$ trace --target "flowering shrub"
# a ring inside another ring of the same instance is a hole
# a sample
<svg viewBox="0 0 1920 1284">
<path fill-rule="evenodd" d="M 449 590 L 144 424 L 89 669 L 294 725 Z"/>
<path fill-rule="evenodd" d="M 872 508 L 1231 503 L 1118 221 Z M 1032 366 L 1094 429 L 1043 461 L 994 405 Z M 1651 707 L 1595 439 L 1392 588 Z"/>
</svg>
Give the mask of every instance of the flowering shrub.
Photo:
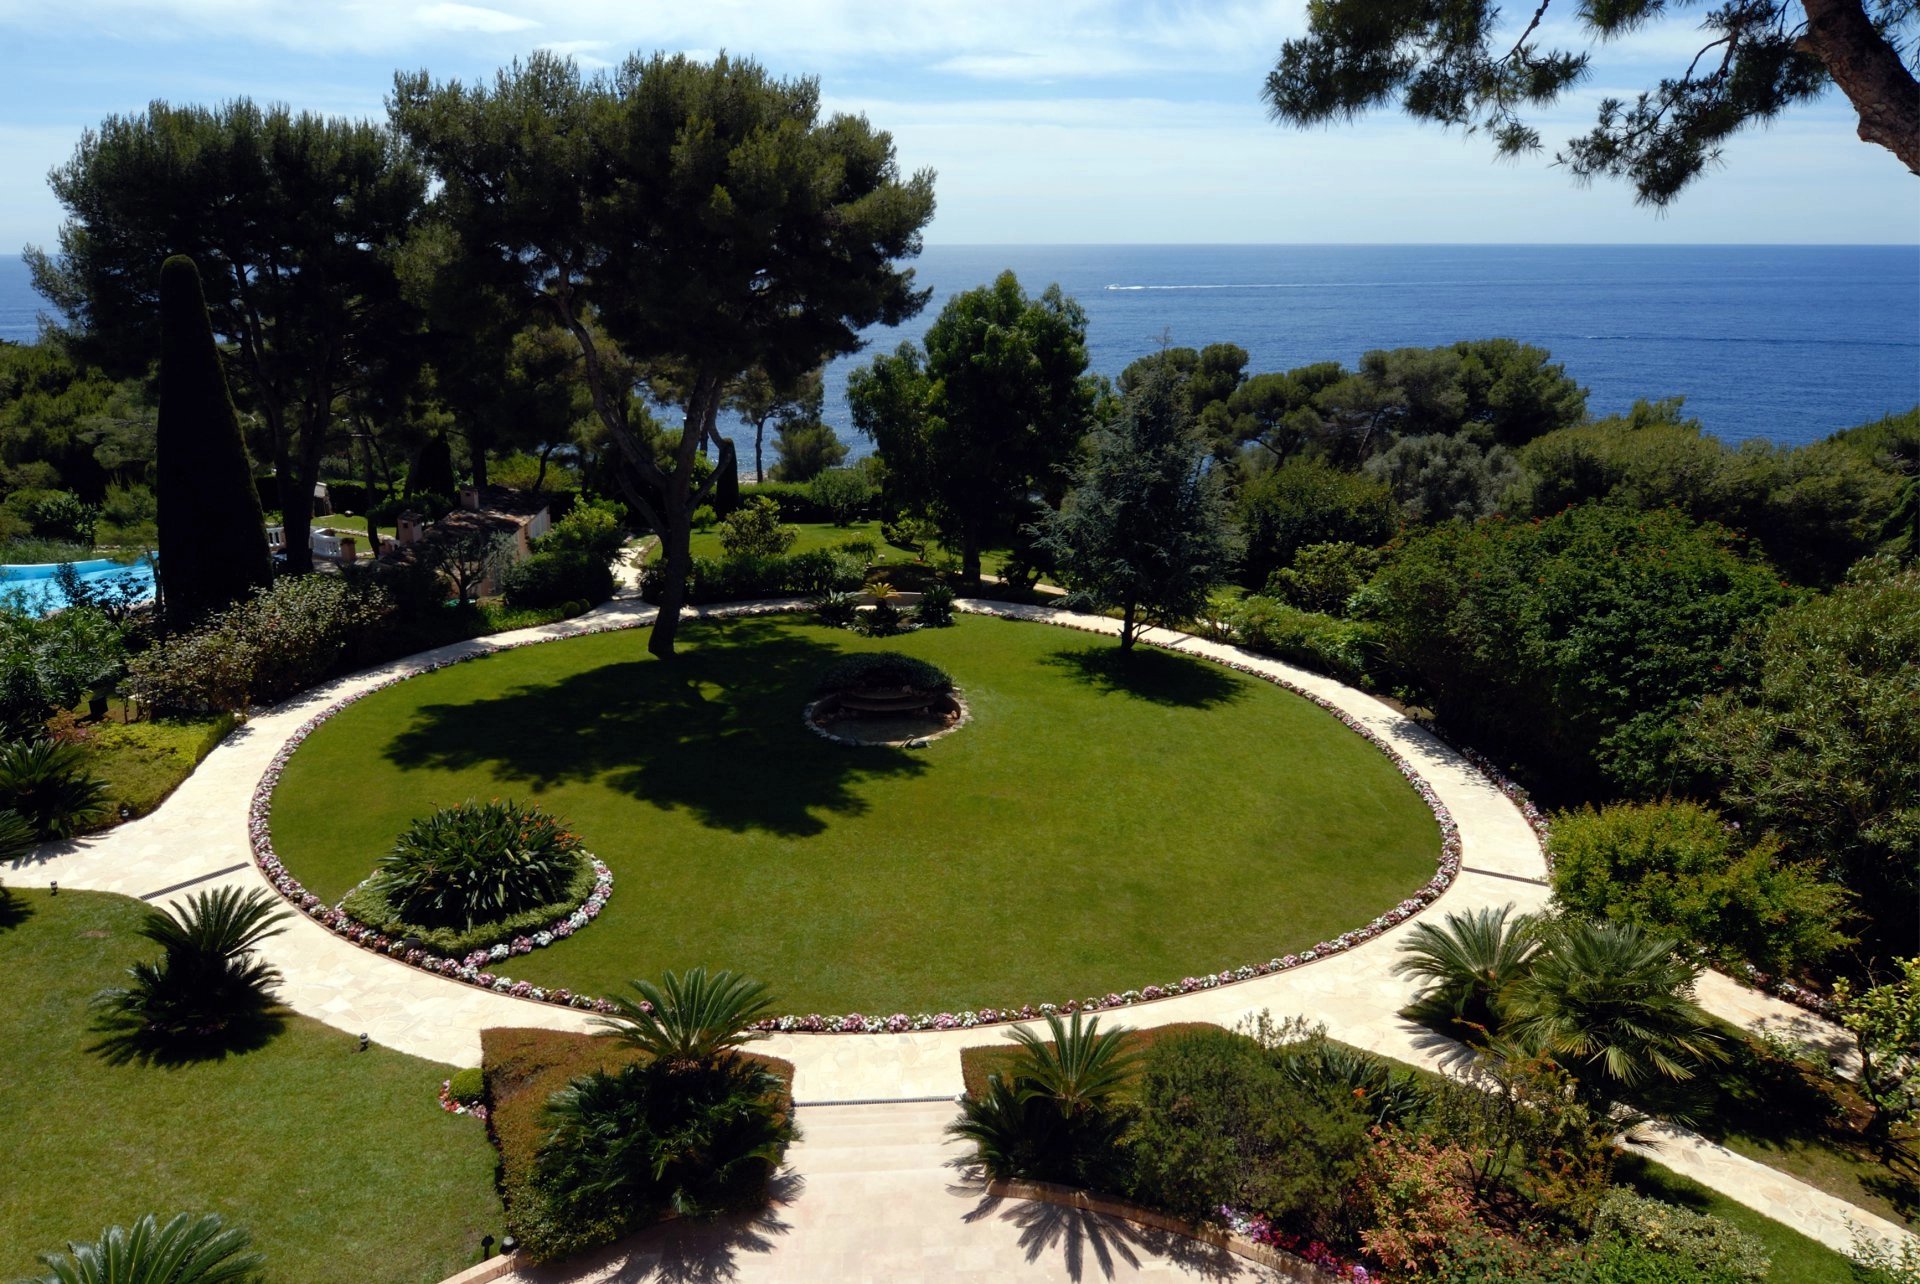
<svg viewBox="0 0 1920 1284">
<path fill-rule="evenodd" d="M 1375 1129 L 1372 1163 L 1363 1173 L 1360 1191 L 1370 1211 L 1371 1227 L 1361 1233 L 1362 1243 L 1369 1254 L 1391 1270 L 1416 1273 L 1433 1264 L 1438 1256 L 1478 1220 L 1471 1194 L 1462 1177 L 1477 1168 L 1481 1159 L 1455 1143 L 1436 1144 L 1431 1137 L 1412 1138 L 1397 1129 Z"/>
</svg>

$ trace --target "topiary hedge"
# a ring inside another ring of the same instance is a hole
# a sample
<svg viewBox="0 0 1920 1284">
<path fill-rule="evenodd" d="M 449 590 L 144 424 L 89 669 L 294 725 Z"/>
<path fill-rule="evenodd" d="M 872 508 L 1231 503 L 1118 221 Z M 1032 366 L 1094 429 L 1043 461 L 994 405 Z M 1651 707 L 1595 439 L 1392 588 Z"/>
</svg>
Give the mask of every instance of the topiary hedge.
<svg viewBox="0 0 1920 1284">
<path fill-rule="evenodd" d="M 776 556 L 743 555 L 719 558 L 693 557 L 687 581 L 687 602 L 699 604 L 791 595 L 815 596 L 858 590 L 864 582 L 865 568 L 856 558 L 830 550 L 811 550 L 795 554 Z M 657 602 L 664 585 L 665 563 L 654 560 L 642 572 L 641 592 L 644 599 Z"/>
<path fill-rule="evenodd" d="M 924 660 L 894 651 L 847 655 L 829 667 L 819 680 L 816 691 L 821 696 L 866 689 L 903 687 L 924 692 L 949 692 L 955 687 L 952 678 L 938 667 Z"/>
</svg>

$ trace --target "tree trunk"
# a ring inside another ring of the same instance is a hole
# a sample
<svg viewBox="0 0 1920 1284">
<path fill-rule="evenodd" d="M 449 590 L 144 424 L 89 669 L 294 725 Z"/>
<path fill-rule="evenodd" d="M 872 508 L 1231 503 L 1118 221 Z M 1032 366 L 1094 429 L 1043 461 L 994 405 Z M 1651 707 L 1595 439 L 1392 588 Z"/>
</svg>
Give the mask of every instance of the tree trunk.
<svg viewBox="0 0 1920 1284">
<path fill-rule="evenodd" d="M 763 458 L 763 446 L 765 419 L 756 421 L 755 428 L 755 462 L 756 484 L 764 484 L 766 480 Z"/>
<path fill-rule="evenodd" d="M 375 509 L 374 482 L 373 433 L 363 425 L 363 473 L 366 498 L 364 509 L 368 539 L 368 551 L 371 559 L 377 561 L 380 554 L 380 547 Z"/>
<path fill-rule="evenodd" d="M 648 640 L 648 651 L 658 658 L 667 659 L 673 656 L 680 613 L 685 603 L 685 585 L 690 563 L 690 538 L 676 538 L 671 531 L 661 531 L 660 535 L 665 577 L 658 604 L 656 620 Z"/>
<path fill-rule="evenodd" d="M 1123 605 L 1123 626 L 1120 638 L 1120 649 L 1123 654 L 1131 651 L 1137 639 L 1135 615 L 1137 605 L 1130 599 Z"/>
<path fill-rule="evenodd" d="M 469 463 L 474 486 L 478 489 L 483 489 L 488 485 L 486 447 L 483 433 L 476 429 L 469 427 L 466 433 L 469 449 Z"/>
<path fill-rule="evenodd" d="M 715 478 L 710 476 L 707 485 L 696 495 L 692 485 L 696 449 L 704 447 L 714 430 L 724 380 L 715 374 L 697 374 L 687 400 L 687 415 L 672 473 L 666 478 L 658 529 L 666 559 L 666 575 L 655 623 L 648 639 L 648 651 L 659 659 L 672 659 L 680 612 L 684 605 L 685 576 L 690 564 L 691 519 L 693 508 L 711 491 Z"/>
<path fill-rule="evenodd" d="M 970 522 L 964 525 L 962 531 L 962 573 L 964 581 L 976 590 L 980 587 L 982 575 L 981 540 L 977 525 Z"/>
<path fill-rule="evenodd" d="M 1920 84 L 1903 63 L 1898 52 L 1873 25 L 1861 0 L 1805 0 L 1806 30 L 1799 42 L 1800 48 L 1821 60 L 1858 114 L 1857 137 L 1893 152 L 1913 173 L 1920 174 Z"/>
</svg>

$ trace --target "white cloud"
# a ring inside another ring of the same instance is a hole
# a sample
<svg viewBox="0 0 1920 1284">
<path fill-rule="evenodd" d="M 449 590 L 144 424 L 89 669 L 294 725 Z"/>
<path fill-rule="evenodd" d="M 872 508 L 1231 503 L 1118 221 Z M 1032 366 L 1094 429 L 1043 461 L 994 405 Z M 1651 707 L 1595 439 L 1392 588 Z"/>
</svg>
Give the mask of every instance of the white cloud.
<svg viewBox="0 0 1920 1284">
<path fill-rule="evenodd" d="M 541 25 L 538 21 L 492 8 L 459 3 L 443 2 L 420 8 L 415 11 L 415 19 L 425 27 L 455 32 L 475 32 L 491 34 L 501 34 L 532 29 Z"/>
</svg>

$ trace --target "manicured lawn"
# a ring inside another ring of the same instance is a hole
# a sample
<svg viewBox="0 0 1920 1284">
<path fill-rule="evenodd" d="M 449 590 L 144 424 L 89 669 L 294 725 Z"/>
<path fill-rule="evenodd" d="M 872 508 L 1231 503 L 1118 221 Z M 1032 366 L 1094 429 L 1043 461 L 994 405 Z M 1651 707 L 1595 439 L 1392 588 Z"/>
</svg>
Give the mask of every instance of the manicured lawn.
<svg viewBox="0 0 1920 1284">
<path fill-rule="evenodd" d="M 158 952 L 133 932 L 143 907 L 131 899 L 99 893 L 13 891 L 0 925 L 0 959 L 8 978 L 8 999 L 1 1004 L 0 1147 L 7 1168 L 0 1208 L 0 1278 L 14 1278 L 35 1268 L 34 1256 L 148 1212 L 213 1211 L 250 1228 L 279 1284 L 327 1280 L 436 1281 L 476 1261 L 481 1235 L 500 1235 L 501 1213 L 493 1182 L 494 1156 L 481 1124 L 440 1111 L 435 1094 L 450 1068 L 378 1048 L 357 1054 L 353 1037 L 294 1015 L 264 1047 L 220 1060 L 170 1067 L 108 1061 L 89 1027 L 88 998 L 118 981 L 129 961 Z"/>
<path fill-rule="evenodd" d="M 789 617 L 686 624 L 683 654 L 670 665 L 651 660 L 635 630 L 532 647 L 418 677 L 358 702 L 320 728 L 292 759 L 276 796 L 272 833 L 283 860 L 315 893 L 334 901 L 363 876 L 411 818 L 470 797 L 534 797 L 568 821 L 616 873 L 609 910 L 576 937 L 512 962 L 511 976 L 604 993 L 632 978 L 697 964 L 738 968 L 768 980 L 785 1010 L 890 1012 L 1015 1005 L 1133 988 L 1292 952 L 1364 923 L 1431 877 L 1439 846 L 1433 816 L 1381 754 L 1322 710 L 1273 686 L 1188 657 L 1143 651 L 1122 667 L 1114 643 L 1044 626 L 964 616 L 955 627 L 878 642 Z M 805 729 L 800 713 L 820 672 L 843 651 L 901 649 L 943 665 L 966 691 L 974 722 L 919 751 L 834 747 Z"/>
</svg>

